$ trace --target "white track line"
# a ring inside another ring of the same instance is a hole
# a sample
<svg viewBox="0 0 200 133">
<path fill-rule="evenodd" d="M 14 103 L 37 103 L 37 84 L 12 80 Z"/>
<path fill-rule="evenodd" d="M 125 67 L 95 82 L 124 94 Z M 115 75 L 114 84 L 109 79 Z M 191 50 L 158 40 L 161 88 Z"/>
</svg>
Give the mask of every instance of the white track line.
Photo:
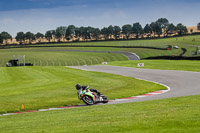
<svg viewBox="0 0 200 133">
<path fill-rule="evenodd" d="M 108 101 L 111 102 L 123 101 L 137 98 L 141 98 L 150 96 L 162 94 L 167 92 L 170 91 L 170 87 L 161 83 L 160 83 L 154 81 L 146 80 L 140 78 L 136 78 L 136 79 L 145 81 L 152 82 L 158 84 L 159 84 L 166 87 L 168 89 L 166 90 L 160 90 L 156 91 L 141 95 L 137 96 L 127 97 L 129 98 L 124 98 L 112 100 Z M 20 112 L 11 113 L 7 113 L 0 115 L 1 116 L 5 116 L 19 114 L 23 113 L 38 112 L 47 111 L 56 110 L 67 109 L 80 107 L 83 105 L 79 105 L 75 106 L 69 106 L 57 108 L 42 109 L 30 111 Z M 81 70 L 88 71 L 90 70 L 81 69 Z M 76 69 L 78 69 L 77 67 Z"/>
<path fill-rule="evenodd" d="M 167 90 L 162 90 L 156 91 L 149 93 L 137 96 L 135 96 L 124 98 L 112 100 L 108 101 L 110 102 L 114 102 L 125 101 L 133 99 L 146 97 L 154 95 L 162 94 L 167 92 L 171 89 L 170 88 Z M 25 113 L 36 112 L 41 112 L 54 110 L 58 110 L 67 109 L 80 107 L 83 105 L 79 105 L 75 106 L 68 106 L 56 108 L 42 109 L 30 111 L 21 112 L 9 113 L 4 114 L 0 115 L 1 116 L 5 116 L 19 114 Z"/>
</svg>

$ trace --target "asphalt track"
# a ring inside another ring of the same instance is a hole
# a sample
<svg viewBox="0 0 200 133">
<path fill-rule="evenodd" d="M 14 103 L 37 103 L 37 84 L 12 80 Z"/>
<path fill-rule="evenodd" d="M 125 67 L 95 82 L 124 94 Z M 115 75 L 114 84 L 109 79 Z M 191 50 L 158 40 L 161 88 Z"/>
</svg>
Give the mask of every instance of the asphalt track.
<svg viewBox="0 0 200 133">
<path fill-rule="evenodd" d="M 76 52 L 90 52 L 103 53 L 116 53 L 121 54 L 127 57 L 129 61 L 130 60 L 140 60 L 139 56 L 134 53 L 125 52 L 121 51 L 93 51 L 79 50 L 71 50 L 69 51 Z"/>
<path fill-rule="evenodd" d="M 130 60 L 140 60 L 139 56 L 134 53 L 131 53 L 123 51 L 96 51 L 82 50 L 69 50 L 67 51 L 76 52 L 89 52 L 102 53 L 114 53 L 121 54 L 127 57 L 129 61 Z"/>
<path fill-rule="evenodd" d="M 127 57 L 129 61 L 130 60 L 140 60 L 140 57 L 134 53 L 127 52 L 123 51 L 101 51 L 87 50 L 67 50 L 64 49 L 60 50 L 39 50 L 42 51 L 60 51 L 64 52 L 62 51 L 67 52 L 88 52 L 103 53 L 114 53 L 121 54 Z"/>
<path fill-rule="evenodd" d="M 162 70 L 148 69 L 132 68 L 126 67 L 112 66 L 104 65 L 101 65 L 97 66 L 69 66 L 72 68 L 80 69 L 88 71 L 95 71 L 109 73 L 126 76 L 128 77 L 132 77 L 162 84 L 168 87 L 170 91 L 162 91 L 152 92 L 144 95 L 138 96 L 134 96 L 129 98 L 125 98 L 113 100 L 107 103 L 108 104 L 116 104 L 132 102 L 144 101 L 160 99 L 176 97 L 187 96 L 196 95 L 200 95 L 200 72 L 177 71 L 173 70 Z M 76 106 L 69 106 L 57 108 L 42 109 L 30 111 L 22 112 L 9 113 L 0 115 L 1 116 L 11 115 L 25 113 L 34 112 L 45 111 L 56 110 L 83 107 L 87 105 L 78 105 Z M 101 104 L 94 104 L 97 105 L 103 105 Z"/>
<path fill-rule="evenodd" d="M 126 100 L 117 100 L 113 102 L 109 102 L 108 104 L 115 104 L 132 102 L 143 101 L 153 100 L 160 99 L 185 96 L 195 95 L 199 95 L 200 93 L 200 72 L 179 71 L 171 70 L 163 70 L 149 69 L 131 68 L 127 67 L 111 66 L 103 65 L 99 65 L 97 66 L 71 66 L 71 68 L 82 69 L 82 70 L 91 71 L 95 71 L 109 73 L 131 77 L 137 78 L 154 82 L 163 84 L 169 87 L 170 91 L 167 92 L 159 95 L 153 95 L 151 96 L 138 98 Z"/>
</svg>

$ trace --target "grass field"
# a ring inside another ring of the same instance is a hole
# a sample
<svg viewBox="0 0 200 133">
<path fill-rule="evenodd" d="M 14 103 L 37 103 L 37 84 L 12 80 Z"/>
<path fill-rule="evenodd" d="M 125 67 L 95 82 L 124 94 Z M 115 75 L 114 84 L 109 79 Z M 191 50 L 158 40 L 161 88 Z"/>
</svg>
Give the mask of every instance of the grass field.
<svg viewBox="0 0 200 133">
<path fill-rule="evenodd" d="M 74 52 L 69 50 L 77 50 L 98 51 L 125 51 L 133 53 L 137 53 L 141 58 L 145 58 L 150 56 L 169 55 L 178 55 L 182 52 L 179 50 L 173 50 L 169 51 L 165 50 L 147 49 L 137 48 L 91 48 L 85 47 L 87 48 L 80 47 L 76 48 L 72 47 L 44 47 L 42 48 L 22 48 L 4 49 L 0 49 L 0 66 L 2 67 L 6 66 L 6 63 L 8 60 L 13 58 L 13 55 L 25 55 L 26 57 L 26 62 L 29 62 L 34 64 L 34 66 L 68 66 L 83 65 L 87 65 L 98 64 L 105 61 L 109 62 L 114 61 L 124 61 L 129 60 L 124 55 L 115 53 L 105 53 L 85 52 Z"/>
<path fill-rule="evenodd" d="M 73 132 L 104 133 L 112 132 L 119 133 L 123 132 L 126 133 L 163 133 L 163 132 L 167 133 L 171 132 L 176 133 L 199 133 L 200 129 L 200 95 L 194 96 L 157 100 L 145 102 L 139 102 L 123 104 L 114 105 L 96 106 L 92 106 L 80 108 L 61 110 L 56 111 L 38 112 L 8 116 L 1 117 L 0 122 L 0 130 L 2 133 L 6 133 L 37 132 L 43 132 L 47 133 L 62 132 L 75 133 Z"/>
<path fill-rule="evenodd" d="M 181 48 L 187 48 L 187 52 L 183 55 L 186 56 L 193 56 L 192 53 L 197 50 L 197 46 L 199 46 L 200 44 L 200 35 L 195 35 L 197 36 L 188 36 L 180 37 L 155 39 L 145 40 L 140 40 L 118 41 L 114 41 L 92 42 L 73 43 L 51 44 L 29 45 L 32 47 L 24 49 L 26 48 L 17 49 L 19 48 L 7 49 L 0 49 L 0 66 L 4 65 L 6 61 L 7 63 L 8 58 L 12 58 L 13 53 L 14 54 L 23 54 L 27 55 L 27 59 L 31 61 L 33 61 L 34 64 L 39 65 L 50 65 L 50 66 L 54 65 L 58 66 L 67 65 L 84 65 L 85 63 L 89 63 L 87 65 L 100 63 L 103 60 L 113 61 L 114 60 L 120 60 L 118 59 L 122 57 L 115 57 L 119 55 L 114 55 L 110 54 L 98 53 L 89 53 L 71 52 L 62 51 L 62 52 L 59 50 L 83 50 L 110 51 L 125 51 L 135 53 L 140 56 L 141 59 L 144 58 L 155 56 L 170 55 L 180 55 L 182 52 Z M 169 51 L 165 50 L 152 49 L 144 48 L 122 48 L 102 47 L 94 47 L 96 46 L 132 46 L 147 47 L 166 48 L 166 45 L 179 46 L 179 49 L 173 49 Z M 38 48 L 39 47 L 32 48 L 35 46 L 69 46 L 67 47 L 48 47 Z M 83 46 L 95 46 L 93 47 L 71 47 L 74 46 L 80 46 L 78 45 Z M 39 63 L 37 59 L 36 58 L 35 60 L 35 56 L 41 60 Z M 80 55 L 83 58 L 79 59 Z M 45 57 L 47 60 L 43 61 Z M 195 37 L 195 41 L 191 41 L 194 39 Z M 94 57 L 94 54 L 96 56 L 98 57 Z M 108 56 L 112 55 L 112 57 Z M 77 56 L 79 56 L 78 58 L 77 60 Z M 55 60 L 60 60 L 58 61 Z"/>
<path fill-rule="evenodd" d="M 152 56 L 157 56 L 161 54 L 168 55 L 168 54 L 173 55 L 173 54 L 177 55 L 178 53 L 178 56 L 181 52 L 181 48 L 186 48 L 187 49 L 187 53 L 186 51 L 185 56 L 192 56 L 192 54 L 195 50 L 196 51 L 197 46 L 200 46 L 200 35 L 192 35 L 190 36 L 177 37 L 167 38 L 155 39 L 137 40 L 118 41 L 111 41 L 93 42 L 84 42 L 74 43 L 50 44 L 32 45 L 30 46 L 53 46 L 57 45 L 66 46 L 79 46 L 77 45 L 84 46 L 132 46 L 147 47 L 166 48 L 166 45 L 179 46 L 180 48 L 180 49 L 178 50 L 173 49 L 173 50 L 167 53 L 166 53 L 167 51 L 162 52 L 157 50 L 153 51 L 155 50 L 149 49 L 153 52 L 149 55 Z M 133 51 L 142 57 L 140 58 L 144 58 L 148 57 L 148 54 L 146 55 L 145 56 L 146 50 L 145 48 L 142 55 L 136 51 L 139 49 L 128 49 L 126 50 L 131 51 L 135 50 Z M 151 52 L 148 50 L 146 51 L 149 53 Z M 194 39 L 195 39 L 195 41 L 191 41 Z M 155 53 L 160 52 L 157 54 Z M 139 51 L 141 51 L 140 48 Z M 122 50 L 121 48 L 120 50 Z M 125 50 L 124 48 L 123 50 Z"/>
<path fill-rule="evenodd" d="M 25 55 L 26 57 L 26 62 L 33 63 L 35 67 L 36 66 L 70 66 L 83 65 L 87 65 L 98 64 L 105 61 L 109 62 L 112 61 L 118 61 L 129 60 L 125 56 L 121 54 L 111 53 L 103 53 L 83 52 L 76 52 L 64 51 L 68 49 L 58 48 L 17 48 L 13 49 L 0 49 L 0 66 L 6 66 L 6 63 L 8 60 L 13 58 L 13 55 Z"/>
<path fill-rule="evenodd" d="M 80 70 L 64 67 L 16 67 L 12 68 L 0 67 L 0 113 L 13 112 L 20 111 L 22 103 L 25 107 L 25 110 L 31 110 L 44 108 L 64 106 L 67 105 L 76 105 L 82 103 L 78 100 L 77 93 L 75 86 L 78 82 L 83 85 L 89 85 L 93 88 L 97 89 L 104 94 L 110 99 L 134 96 L 157 90 L 167 89 L 165 87 L 160 85 L 128 77 L 103 73 L 91 72 Z"/>
<path fill-rule="evenodd" d="M 136 60 L 132 61 L 123 61 L 123 62 L 121 61 L 109 62 L 108 65 L 119 66 L 129 67 L 138 68 L 137 65 L 139 63 L 144 63 L 144 67 L 141 68 L 146 69 L 154 69 L 171 70 L 178 70 L 189 71 L 193 71 L 200 72 L 200 61 L 196 61 L 182 60 Z"/>
<path fill-rule="evenodd" d="M 74 105 L 82 103 L 77 99 L 76 91 L 74 87 L 77 82 L 83 85 L 89 85 L 93 88 L 96 88 L 111 99 L 126 97 L 143 94 L 149 92 L 166 88 L 157 84 L 122 76 L 96 72 L 92 72 L 63 67 L 69 65 L 85 65 L 98 64 L 104 61 L 108 61 L 108 65 L 124 66 L 129 67 L 137 67 L 137 63 L 144 63 L 144 68 L 177 70 L 196 71 L 200 72 L 199 61 L 184 61 L 152 60 L 128 61 L 126 57 L 120 54 L 102 53 L 95 53 L 69 52 L 64 50 L 86 50 L 109 51 L 126 51 L 138 54 L 142 59 L 150 56 L 167 55 L 177 55 L 181 53 L 180 49 L 174 49 L 169 51 L 165 50 L 161 50 L 137 48 L 126 48 L 80 47 L 54 47 L 32 48 L 22 48 L 0 49 L 0 66 L 4 66 L 7 61 L 12 58 L 12 55 L 26 55 L 27 62 L 34 63 L 35 67 L 16 67 L 12 68 L 0 67 L 0 114 L 4 113 L 20 111 L 41 109 L 42 108 L 57 107 L 69 105 Z M 200 130 L 200 95 L 194 96 L 166 99 L 144 102 L 138 102 L 115 105 L 94 106 L 72 109 L 43 112 L 39 112 L 0 117 L 0 132 L 4 133 L 15 132 L 76 132 L 125 132 L 130 133 L 135 132 L 144 133 L 165 132 L 198 133 Z M 185 37 L 173 38 L 164 39 L 146 40 L 124 41 L 98 42 L 63 44 L 60 45 L 85 45 L 136 46 L 147 46 L 163 48 L 167 45 L 176 45 L 180 47 L 185 47 L 188 51 L 185 55 L 191 56 L 192 51 L 196 50 L 196 46 L 200 45 L 200 36 L 189 36 Z M 22 104 L 26 107 L 24 110 L 20 109 Z M 191 40 L 195 38 L 195 43 Z"/>
</svg>

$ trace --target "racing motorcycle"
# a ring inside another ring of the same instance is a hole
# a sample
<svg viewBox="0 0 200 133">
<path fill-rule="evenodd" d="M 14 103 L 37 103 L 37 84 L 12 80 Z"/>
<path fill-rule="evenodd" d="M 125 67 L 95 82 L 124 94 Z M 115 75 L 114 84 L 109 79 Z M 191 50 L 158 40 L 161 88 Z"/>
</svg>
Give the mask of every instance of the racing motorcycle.
<svg viewBox="0 0 200 133">
<path fill-rule="evenodd" d="M 78 97 L 81 101 L 82 99 L 84 103 L 88 105 L 92 105 L 98 103 L 108 103 L 108 98 L 104 95 L 102 93 L 98 93 L 90 91 L 90 89 L 86 88 L 87 89 L 80 90 L 78 93 Z"/>
</svg>

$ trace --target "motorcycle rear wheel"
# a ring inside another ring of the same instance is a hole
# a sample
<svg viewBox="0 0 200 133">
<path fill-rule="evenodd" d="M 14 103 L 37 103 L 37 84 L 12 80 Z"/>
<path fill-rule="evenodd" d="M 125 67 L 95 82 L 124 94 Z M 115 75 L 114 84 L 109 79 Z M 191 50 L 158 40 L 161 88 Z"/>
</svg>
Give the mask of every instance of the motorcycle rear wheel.
<svg viewBox="0 0 200 133">
<path fill-rule="evenodd" d="M 89 105 L 93 105 L 94 103 L 93 99 L 92 98 L 92 97 L 85 95 L 87 96 L 83 96 L 83 98 L 82 98 L 85 104 Z"/>
</svg>

